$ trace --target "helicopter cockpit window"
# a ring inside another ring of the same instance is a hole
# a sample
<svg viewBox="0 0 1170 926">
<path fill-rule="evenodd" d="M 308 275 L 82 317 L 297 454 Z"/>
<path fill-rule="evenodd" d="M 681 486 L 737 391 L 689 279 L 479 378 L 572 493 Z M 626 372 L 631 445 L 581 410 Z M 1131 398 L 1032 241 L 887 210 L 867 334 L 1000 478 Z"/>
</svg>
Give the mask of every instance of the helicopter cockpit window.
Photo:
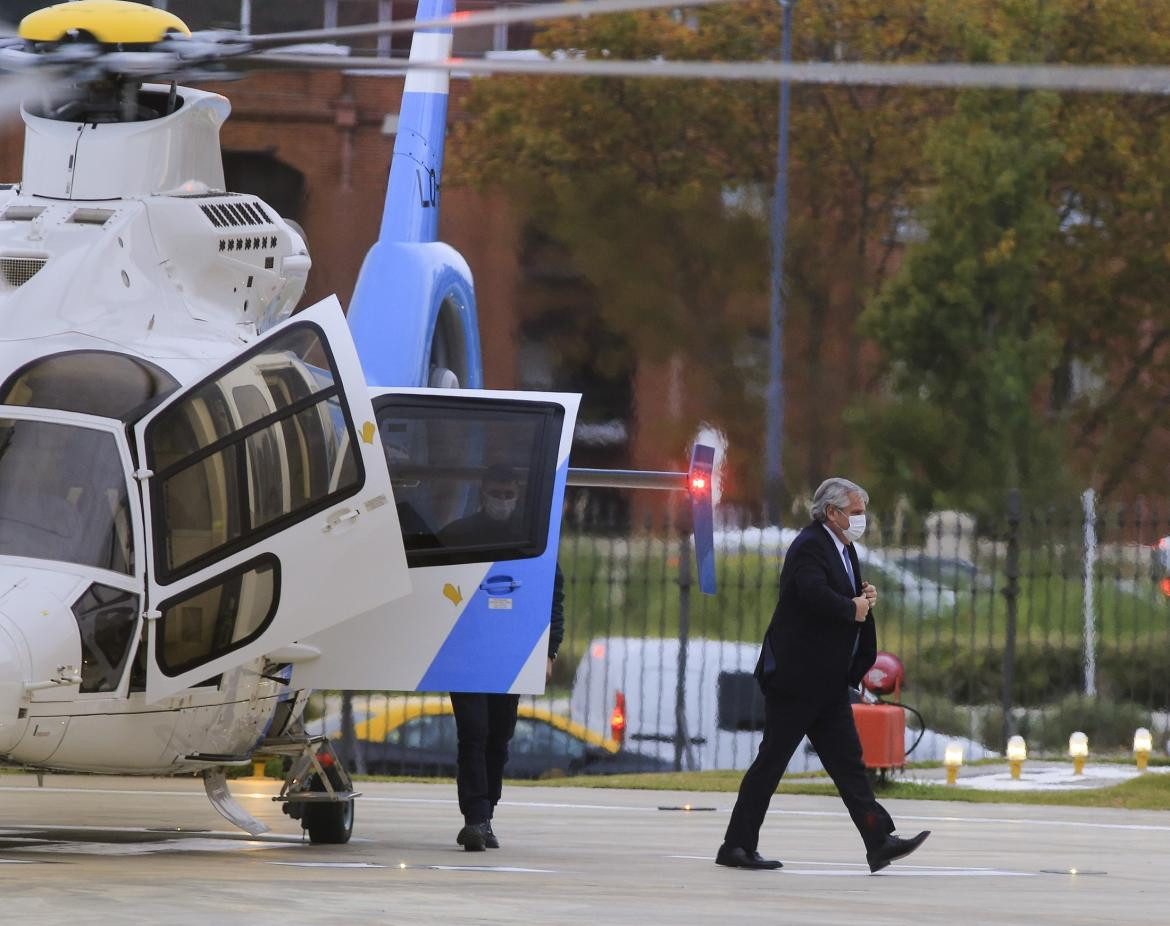
<svg viewBox="0 0 1170 926">
<path fill-rule="evenodd" d="M 178 382 L 165 371 L 151 363 L 122 354 L 103 351 L 73 351 L 40 358 L 18 369 L 0 387 L 0 404 L 56 409 L 124 420 L 134 410 L 151 400 L 169 393 L 178 387 Z"/>
<path fill-rule="evenodd" d="M 519 401 L 463 400 L 420 396 L 389 396 L 375 403 L 380 434 L 386 454 L 409 566 L 521 559 L 540 555 L 546 547 L 551 499 L 563 411 L 558 405 Z"/>
<path fill-rule="evenodd" d="M 132 534 L 126 473 L 113 436 L 107 432 L 66 424 L 0 417 L 0 554 L 68 562 L 128 574 L 134 571 Z"/>
<path fill-rule="evenodd" d="M 116 691 L 120 682 L 132 647 L 139 612 L 139 597 L 133 593 L 99 584 L 92 584 L 74 605 L 72 610 L 79 627 L 82 649 L 81 693 Z"/>
<path fill-rule="evenodd" d="M 316 327 L 305 323 L 272 340 L 159 415 L 147 431 L 155 517 L 160 519 L 162 531 L 157 533 L 159 578 L 166 580 L 195 569 L 319 511 L 360 487 L 362 477 L 353 427 L 341 404 L 334 367 Z"/>
</svg>

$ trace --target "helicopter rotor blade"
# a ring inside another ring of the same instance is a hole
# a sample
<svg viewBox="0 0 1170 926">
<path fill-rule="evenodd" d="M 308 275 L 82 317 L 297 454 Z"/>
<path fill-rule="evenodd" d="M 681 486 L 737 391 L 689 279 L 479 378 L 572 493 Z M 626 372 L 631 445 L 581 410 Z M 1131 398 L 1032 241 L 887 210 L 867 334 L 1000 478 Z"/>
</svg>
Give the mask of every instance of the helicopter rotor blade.
<svg viewBox="0 0 1170 926">
<path fill-rule="evenodd" d="M 580 2 L 554 2 L 473 12 L 458 12 L 450 17 L 425 20 L 405 20 L 293 32 L 252 35 L 245 38 L 254 48 L 271 47 L 296 43 L 371 37 L 438 28 L 455 29 L 569 18 L 580 18 L 613 13 L 692 7 L 726 3 L 745 2 L 745 0 L 580 0 Z"/>
<path fill-rule="evenodd" d="M 896 64 L 823 62 L 785 63 L 770 61 L 711 62 L 703 61 L 629 61 L 605 59 L 509 58 L 453 58 L 442 61 L 408 63 L 405 59 L 270 53 L 248 55 L 239 61 L 255 67 L 401 71 L 411 68 L 481 74 L 502 73 L 575 76 L 694 79 L 778 82 L 827 85 L 909 86 L 932 88 L 1022 89 L 1059 91 L 1154 94 L 1170 94 L 1170 67 L 955 64 Z"/>
</svg>

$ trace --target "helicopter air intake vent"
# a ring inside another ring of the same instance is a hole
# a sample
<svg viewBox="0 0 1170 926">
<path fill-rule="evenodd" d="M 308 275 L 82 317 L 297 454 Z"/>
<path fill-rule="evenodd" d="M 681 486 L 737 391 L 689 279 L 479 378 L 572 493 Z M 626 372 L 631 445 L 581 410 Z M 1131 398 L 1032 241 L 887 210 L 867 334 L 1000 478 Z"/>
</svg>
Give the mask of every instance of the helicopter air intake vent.
<svg viewBox="0 0 1170 926">
<path fill-rule="evenodd" d="M 216 228 L 230 227 L 265 226 L 273 222 L 258 201 L 236 201 L 203 204 L 199 207 Z"/>
<path fill-rule="evenodd" d="M 44 212 L 46 207 L 40 206 L 26 206 L 17 205 L 8 207 L 3 214 L 2 219 L 6 221 L 30 221 L 38 217 Z"/>
<path fill-rule="evenodd" d="M 47 258 L 13 257 L 2 257 L 0 261 L 0 276 L 3 280 L 3 289 L 15 289 L 25 284 L 43 268 L 47 262 Z"/>
<path fill-rule="evenodd" d="M 113 210 L 93 208 L 79 208 L 73 212 L 68 221 L 69 223 L 77 224 L 103 226 L 114 214 Z"/>
</svg>

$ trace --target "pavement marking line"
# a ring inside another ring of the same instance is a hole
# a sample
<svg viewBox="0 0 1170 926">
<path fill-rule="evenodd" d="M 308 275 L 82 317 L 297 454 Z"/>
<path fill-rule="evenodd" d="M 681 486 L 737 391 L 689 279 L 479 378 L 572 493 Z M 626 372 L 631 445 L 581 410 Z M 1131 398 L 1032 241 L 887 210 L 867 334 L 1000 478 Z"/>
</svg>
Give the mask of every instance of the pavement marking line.
<svg viewBox="0 0 1170 926">
<path fill-rule="evenodd" d="M 854 862 L 836 862 L 821 860 L 809 860 L 791 859 L 784 862 L 785 866 L 794 865 L 805 865 L 828 866 L 847 868 L 867 868 L 866 863 Z M 994 868 L 985 866 L 951 866 L 900 864 L 899 867 L 905 869 L 918 869 L 968 871 L 998 871 Z M 676 855 L 669 855 L 665 858 L 709 861 L 714 863 L 714 856 Z"/>
<path fill-rule="evenodd" d="M 1037 873 L 981 867 L 967 868 L 944 866 L 903 865 L 896 869 L 888 868 L 880 872 L 881 876 L 918 877 L 1035 877 Z M 779 875 L 847 876 L 872 876 L 880 874 L 869 872 L 864 864 L 856 863 L 814 862 L 786 862 L 783 868 L 770 870 Z M 713 862 L 714 858 L 710 856 L 669 855 L 664 857 L 671 859 L 694 860 Z M 792 868 L 794 864 L 835 866 L 828 868 Z"/>
<path fill-rule="evenodd" d="M 1170 825 L 1114 823 L 1105 823 L 1034 818 L 1000 818 L 914 815 L 898 814 L 899 819 L 932 822 L 942 822 L 1069 827 L 1131 831 L 1170 832 Z M 23 794 L 62 793 L 105 795 L 180 797 L 206 799 L 204 792 L 125 790 L 121 789 L 43 788 L 0 786 L 0 792 L 19 792 Z M 619 805 L 507 800 L 500 803 L 506 807 L 572 810 L 660 813 L 657 806 Z M 357 800 L 375 803 L 432 804 L 457 805 L 457 799 L 381 797 L 363 795 Z M 778 809 L 769 809 L 768 814 L 781 815 L 840 818 L 842 811 L 813 811 Z M 730 808 L 720 806 L 719 811 L 729 812 Z M 269 797 L 273 795 L 264 794 L 258 796 Z"/>
<path fill-rule="evenodd" d="M 300 862 L 270 861 L 267 864 L 280 866 L 314 868 L 372 869 L 385 869 L 391 866 L 376 863 L 358 862 Z"/>
<path fill-rule="evenodd" d="M 530 873 L 559 874 L 564 872 L 551 870 L 504 866 L 463 866 L 441 865 L 425 865 L 423 866 L 407 866 L 439 871 L 483 872 L 502 873 Z"/>
<path fill-rule="evenodd" d="M 1170 825 L 1107 823 L 1042 819 L 908 815 L 899 813 L 898 819 L 939 822 L 1060 826 L 1159 832 L 1170 832 Z M 518 801 L 514 799 L 500 802 L 501 806 L 521 808 L 527 807 L 545 809 L 617 811 L 626 813 L 636 811 L 659 813 L 657 805 L 651 806 L 593 804 L 581 804 L 560 802 Z M 366 795 L 359 799 L 365 801 L 394 803 L 457 804 L 456 799 L 374 797 Z M 769 809 L 768 814 L 833 818 L 841 817 L 844 811 L 812 811 L 777 809 Z M 730 808 L 718 808 L 729 812 Z M 1113 808 L 1100 808 L 1107 811 Z"/>
<path fill-rule="evenodd" d="M 1036 877 L 1036 873 L 1001 870 L 972 869 L 968 870 L 912 870 L 888 868 L 876 873 L 859 870 L 801 869 L 786 869 L 776 870 L 781 875 L 841 876 L 854 877 L 1023 877 L 1027 878 Z"/>
</svg>

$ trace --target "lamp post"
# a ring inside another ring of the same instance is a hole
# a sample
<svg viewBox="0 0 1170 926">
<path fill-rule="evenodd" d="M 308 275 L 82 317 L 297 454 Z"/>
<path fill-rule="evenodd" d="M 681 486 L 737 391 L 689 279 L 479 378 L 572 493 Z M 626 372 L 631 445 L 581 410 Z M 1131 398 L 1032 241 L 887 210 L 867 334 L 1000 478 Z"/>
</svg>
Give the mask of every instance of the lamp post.
<svg viewBox="0 0 1170 926">
<path fill-rule="evenodd" d="M 783 369 L 783 332 L 785 316 L 785 298 L 783 277 L 787 224 L 788 144 L 790 82 L 782 79 L 780 86 L 777 168 L 770 220 L 771 242 L 770 316 L 769 335 L 769 376 L 766 397 L 765 497 L 768 522 L 778 524 L 784 487 L 782 456 L 784 414 Z M 782 11 L 781 61 L 786 64 L 791 62 L 792 36 L 792 9 L 796 0 L 779 0 Z"/>
</svg>

